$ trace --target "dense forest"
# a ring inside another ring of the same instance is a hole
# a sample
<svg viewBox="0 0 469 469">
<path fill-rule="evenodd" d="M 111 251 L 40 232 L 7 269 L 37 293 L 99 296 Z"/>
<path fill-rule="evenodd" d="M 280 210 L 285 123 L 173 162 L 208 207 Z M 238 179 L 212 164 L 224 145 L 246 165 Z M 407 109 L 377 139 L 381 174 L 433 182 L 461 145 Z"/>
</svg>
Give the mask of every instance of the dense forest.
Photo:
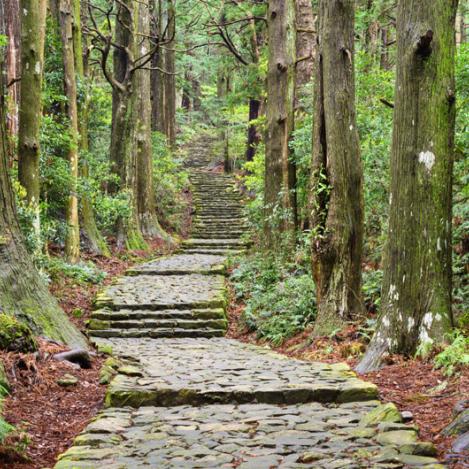
<svg viewBox="0 0 469 469">
<path fill-rule="evenodd" d="M 452 467 L 465 467 L 469 445 L 468 409 L 469 375 L 469 144 L 469 2 L 461 0 L 0 0 L 0 397 L 0 463 L 8 467 L 50 467 L 102 406 L 116 407 L 105 387 L 119 368 L 110 362 L 126 356 L 133 344 L 115 357 L 97 339 L 118 337 L 112 327 L 130 328 L 121 338 L 148 337 L 132 331 L 140 326 L 158 345 L 159 337 L 211 337 L 173 326 L 169 335 L 150 332 L 157 310 L 184 310 L 199 310 L 208 272 L 193 269 L 201 257 L 212 266 L 224 263 L 223 315 L 205 314 L 211 331 L 221 326 L 230 340 L 260 345 L 297 360 L 327 363 L 345 362 L 363 378 L 378 385 L 380 399 L 393 402 L 421 427 L 421 436 L 437 445 L 434 452 L 409 453 L 423 458 L 436 456 Z M 190 256 L 187 272 L 172 266 L 152 284 L 148 261 Z M 123 310 L 145 311 L 145 325 L 122 326 Z M 400 458 L 401 466 L 375 466 L 371 462 L 320 467 L 405 467 L 418 463 Z M 128 461 L 119 466 L 95 464 L 56 467 L 141 467 Z M 179 465 L 154 464 L 150 467 L 223 467 L 219 465 Z M 252 467 L 297 467 L 257 461 Z M 128 299 L 140 288 L 140 302 L 140 309 Z M 115 300 L 127 287 L 133 281 L 130 296 Z M 182 293 L 170 302 L 176 284 Z M 201 405 L 186 401 L 162 405 Z M 180 299 L 188 292 L 194 295 L 190 302 Z M 309 462 L 303 454 L 295 462 Z"/>
</svg>

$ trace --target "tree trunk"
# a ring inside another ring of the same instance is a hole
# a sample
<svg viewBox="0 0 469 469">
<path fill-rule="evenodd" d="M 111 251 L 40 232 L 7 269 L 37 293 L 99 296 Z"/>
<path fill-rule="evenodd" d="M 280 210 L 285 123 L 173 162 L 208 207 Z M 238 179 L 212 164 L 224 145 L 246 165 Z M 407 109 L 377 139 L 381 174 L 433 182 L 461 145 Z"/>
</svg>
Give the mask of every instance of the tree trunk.
<svg viewBox="0 0 469 469">
<path fill-rule="evenodd" d="M 249 99 L 249 117 L 248 136 L 246 154 L 246 161 L 253 161 L 256 153 L 257 147 L 260 141 L 260 135 L 258 131 L 257 126 L 254 121 L 258 120 L 261 101 L 257 99 Z"/>
<path fill-rule="evenodd" d="M 8 42 L 6 54 L 6 68 L 7 82 L 9 86 L 7 91 L 8 95 L 7 100 L 7 118 L 6 122 L 10 145 L 10 161 L 16 152 L 12 144 L 15 140 L 18 134 L 19 126 L 19 114 L 20 86 L 19 80 L 21 76 L 21 29 L 19 0 L 5 0 L 6 35 L 8 36 Z"/>
<path fill-rule="evenodd" d="M 297 35 L 296 48 L 297 52 L 296 79 L 296 106 L 298 109 L 302 98 L 306 95 L 304 87 L 312 81 L 315 54 L 316 36 L 315 30 L 317 17 L 313 13 L 312 5 L 310 0 L 297 0 L 296 5 L 296 21 Z"/>
<path fill-rule="evenodd" d="M 278 247 L 279 235 L 283 233 L 289 244 L 294 243 L 296 226 L 295 168 L 290 159 L 289 143 L 294 127 L 294 106 L 296 45 L 295 0 L 270 0 L 267 14 L 269 46 L 267 88 L 267 105 L 266 114 L 267 120 L 265 170 L 265 189 L 264 193 L 265 209 L 265 236 L 266 246 L 270 248 Z M 280 207 L 280 213 L 275 207 Z"/>
<path fill-rule="evenodd" d="M 261 138 L 259 131 L 255 122 L 259 117 L 259 113 L 261 105 L 260 94 L 264 85 L 258 76 L 253 86 L 253 93 L 249 99 L 249 103 L 248 130 L 246 152 L 245 158 L 247 162 L 253 161 Z M 263 35 L 258 33 L 255 20 L 251 18 L 250 22 L 251 36 L 251 54 L 253 66 L 259 68 L 260 54 L 259 48 Z M 257 75 L 259 75 L 259 71 L 256 69 Z"/>
<path fill-rule="evenodd" d="M 40 247 L 40 176 L 39 172 L 40 152 L 40 126 L 42 114 L 42 90 L 44 55 L 45 29 L 47 0 L 21 0 L 20 7 L 22 12 L 21 31 L 21 97 L 19 111 L 18 158 L 18 175 L 20 183 L 26 190 L 27 200 L 34 213 L 34 229 L 37 246 Z"/>
<path fill-rule="evenodd" d="M 79 136 L 80 160 L 81 160 L 80 175 L 86 181 L 89 177 L 89 168 L 87 160 L 89 149 L 88 120 L 89 98 L 89 90 L 87 73 L 85 73 L 85 57 L 83 51 L 83 40 L 81 28 L 81 0 L 73 0 L 73 45 L 76 75 L 84 91 L 84 96 L 78 106 L 79 122 L 78 120 Z M 98 255 L 109 256 L 110 254 L 108 247 L 104 238 L 99 231 L 96 223 L 95 216 L 90 196 L 86 192 L 81 195 L 80 214 L 81 228 L 86 246 L 91 253 Z"/>
<path fill-rule="evenodd" d="M 165 66 L 164 83 L 165 90 L 164 94 L 165 98 L 165 109 L 164 113 L 165 117 L 165 125 L 167 140 L 169 145 L 174 148 L 176 141 L 176 93 L 175 70 L 175 54 L 174 49 L 176 42 L 175 43 L 176 25 L 176 14 L 173 0 L 166 0 L 167 6 L 167 12 L 168 24 L 167 29 L 168 39 L 167 37 L 168 43 L 165 47 L 164 60 Z"/>
<path fill-rule="evenodd" d="M 153 180 L 153 162 L 151 128 L 151 107 L 149 106 L 151 90 L 151 79 L 149 70 L 141 69 L 135 72 L 134 83 L 134 88 L 136 92 L 136 106 L 137 120 L 135 136 L 136 143 L 135 147 L 137 152 L 137 205 L 141 230 L 144 236 L 155 238 L 167 239 L 168 236 L 161 227 L 156 216 L 155 199 Z M 150 14 L 148 4 L 140 3 L 138 7 L 138 29 L 139 39 L 138 50 L 143 54 L 150 50 L 150 44 L 148 38 L 150 34 Z"/>
<path fill-rule="evenodd" d="M 320 0 L 319 15 L 318 56 L 316 63 L 315 99 L 313 139 L 312 182 L 312 228 L 313 232 L 312 247 L 313 274 L 317 290 L 318 313 L 314 331 L 315 335 L 328 334 L 362 311 L 361 290 L 361 269 L 364 215 L 362 190 L 363 178 L 355 111 L 354 56 L 354 0 Z"/>
<path fill-rule="evenodd" d="M 152 95 L 152 130 L 165 134 L 165 117 L 164 113 L 165 109 L 165 99 L 164 76 L 163 72 L 164 68 L 164 51 L 160 46 L 152 59 L 151 83 Z M 154 26 L 154 34 L 158 39 L 159 42 L 161 42 L 165 26 L 163 24 L 163 9 L 162 0 L 154 0 L 153 15 L 156 19 Z"/>
<path fill-rule="evenodd" d="M 0 311 L 10 314 L 14 314 L 17 318 L 29 325 L 35 333 L 41 335 L 64 342 L 71 346 L 86 347 L 86 341 L 80 333 L 70 322 L 46 287 L 34 266 L 31 258 L 26 250 L 17 219 L 14 195 L 9 177 L 7 153 L 7 142 L 5 106 L 4 57 L 0 48 Z M 5 34 L 5 29 L 3 5 L 0 1 L 0 34 Z"/>
<path fill-rule="evenodd" d="M 397 21 L 398 53 L 393 135 L 391 155 L 391 184 L 389 230 L 384 260 L 384 275 L 380 316 L 375 334 L 358 369 L 364 371 L 377 368 L 385 352 L 413 354 L 419 345 L 427 346 L 434 342 L 443 341 L 444 335 L 452 325 L 451 300 L 452 285 L 451 242 L 452 172 L 454 151 L 455 99 L 454 93 L 455 21 L 458 0 L 423 0 L 416 2 L 399 0 Z"/>
<path fill-rule="evenodd" d="M 67 231 L 65 242 L 65 255 L 68 262 L 73 263 L 77 263 L 80 258 L 80 241 L 79 222 L 77 189 L 78 181 L 78 140 L 79 136 L 78 127 L 77 90 L 75 67 L 75 61 L 73 45 L 73 21 L 71 0 L 59 0 L 59 16 L 63 50 L 65 93 L 67 97 L 67 111 L 69 122 L 69 136 L 70 140 L 68 152 L 68 158 L 70 166 L 70 172 L 71 186 L 67 204 L 67 211 L 66 215 Z"/>
<path fill-rule="evenodd" d="M 389 68 L 389 59 L 388 44 L 387 46 L 388 40 L 388 31 L 386 28 L 382 28 L 381 31 L 381 43 L 380 64 L 380 68 L 384 70 L 388 70 Z"/>
<path fill-rule="evenodd" d="M 132 72 L 138 50 L 137 34 L 139 6 L 142 3 L 136 3 L 132 0 L 126 0 L 119 8 L 118 15 L 119 21 L 116 21 L 115 42 L 126 49 L 122 50 L 119 46 L 114 56 L 114 78 L 120 83 L 121 87 L 114 87 L 113 98 L 113 122 L 111 136 L 110 152 L 113 172 L 119 177 L 119 185 L 118 190 L 125 195 L 128 201 L 128 212 L 119 218 L 117 229 L 117 245 L 120 249 L 125 246 L 130 250 L 143 249 L 147 248 L 140 226 L 138 211 L 138 172 L 137 168 L 138 156 L 136 141 L 139 105 L 138 94 L 142 92 L 138 87 L 137 73 Z"/>
</svg>

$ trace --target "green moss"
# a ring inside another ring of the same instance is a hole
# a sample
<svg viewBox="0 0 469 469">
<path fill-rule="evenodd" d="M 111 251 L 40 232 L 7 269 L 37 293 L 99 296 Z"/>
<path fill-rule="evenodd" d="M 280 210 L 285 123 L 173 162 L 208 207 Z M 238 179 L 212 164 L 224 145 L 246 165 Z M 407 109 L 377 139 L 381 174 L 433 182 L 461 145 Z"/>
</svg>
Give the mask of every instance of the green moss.
<svg viewBox="0 0 469 469">
<path fill-rule="evenodd" d="M 2 313 L 0 316 L 0 349 L 8 351 L 22 352 L 24 353 L 37 351 L 37 344 L 29 327 L 22 323 L 21 323 L 12 316 Z"/>
</svg>

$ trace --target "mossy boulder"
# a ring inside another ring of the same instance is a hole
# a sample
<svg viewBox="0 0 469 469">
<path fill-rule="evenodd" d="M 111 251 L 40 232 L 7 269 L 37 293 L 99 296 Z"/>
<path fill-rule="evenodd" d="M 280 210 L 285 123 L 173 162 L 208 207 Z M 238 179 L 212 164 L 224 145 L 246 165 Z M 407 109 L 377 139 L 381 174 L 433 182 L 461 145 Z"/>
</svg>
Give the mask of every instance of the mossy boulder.
<svg viewBox="0 0 469 469">
<path fill-rule="evenodd" d="M 369 426 L 374 426 L 378 425 L 383 422 L 400 423 L 402 422 L 402 418 L 400 413 L 395 405 L 391 403 L 387 403 L 378 406 L 368 413 L 362 418 L 360 422 L 360 426 L 364 427 Z"/>
<path fill-rule="evenodd" d="M 37 344 L 30 328 L 17 320 L 12 316 L 0 312 L 0 349 L 2 350 L 25 353 L 37 351 Z"/>
</svg>

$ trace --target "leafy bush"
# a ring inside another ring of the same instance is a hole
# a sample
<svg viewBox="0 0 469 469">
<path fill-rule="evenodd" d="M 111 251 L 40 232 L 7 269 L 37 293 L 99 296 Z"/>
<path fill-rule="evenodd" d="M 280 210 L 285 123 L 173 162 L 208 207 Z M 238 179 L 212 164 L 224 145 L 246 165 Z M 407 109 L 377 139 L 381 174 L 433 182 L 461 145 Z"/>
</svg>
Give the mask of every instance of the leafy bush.
<svg viewBox="0 0 469 469">
<path fill-rule="evenodd" d="M 469 337 L 465 336 L 461 331 L 455 330 L 450 337 L 452 343 L 447 347 L 434 358 L 435 368 L 442 368 L 445 375 L 450 376 L 456 373 L 461 367 L 469 365 Z"/>
<path fill-rule="evenodd" d="M 94 284 L 98 284 L 102 282 L 106 276 L 106 273 L 100 270 L 91 262 L 82 262 L 78 264 L 69 264 L 60 258 L 56 257 L 42 258 L 42 267 L 51 279 L 55 280 L 64 276 L 72 279 L 81 284 L 91 283 Z"/>
<path fill-rule="evenodd" d="M 279 345 L 286 339 L 304 330 L 307 325 L 314 321 L 316 314 L 315 288 L 310 273 L 303 271 L 289 271 L 282 266 L 278 262 L 260 257 L 256 257 L 244 261 L 233 273 L 232 278 L 236 295 L 245 299 L 246 306 L 243 316 L 243 321 L 250 330 L 257 332 L 258 337 Z"/>
<path fill-rule="evenodd" d="M 177 231 L 181 230 L 183 222 L 183 215 L 187 205 L 186 201 L 182 195 L 183 190 L 188 187 L 188 174 L 183 168 L 183 161 L 181 156 L 172 153 L 167 146 L 165 138 L 161 133 L 153 132 L 153 164 L 155 193 L 158 217 L 165 227 Z"/>
</svg>

